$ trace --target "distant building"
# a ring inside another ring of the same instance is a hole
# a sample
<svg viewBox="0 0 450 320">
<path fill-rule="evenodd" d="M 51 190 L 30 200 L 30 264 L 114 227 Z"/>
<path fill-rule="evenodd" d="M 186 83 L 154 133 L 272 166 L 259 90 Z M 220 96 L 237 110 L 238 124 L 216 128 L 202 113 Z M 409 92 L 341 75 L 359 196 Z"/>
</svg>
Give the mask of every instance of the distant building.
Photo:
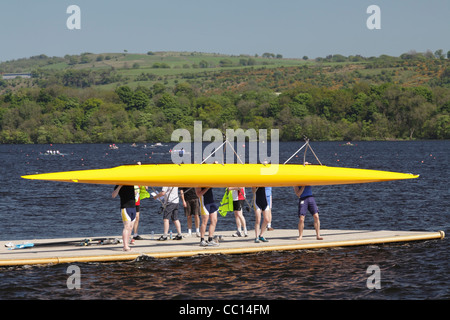
<svg viewBox="0 0 450 320">
<path fill-rule="evenodd" d="M 31 73 L 3 73 L 2 76 L 4 80 L 14 79 L 18 77 L 23 78 L 30 78 L 32 77 Z"/>
</svg>

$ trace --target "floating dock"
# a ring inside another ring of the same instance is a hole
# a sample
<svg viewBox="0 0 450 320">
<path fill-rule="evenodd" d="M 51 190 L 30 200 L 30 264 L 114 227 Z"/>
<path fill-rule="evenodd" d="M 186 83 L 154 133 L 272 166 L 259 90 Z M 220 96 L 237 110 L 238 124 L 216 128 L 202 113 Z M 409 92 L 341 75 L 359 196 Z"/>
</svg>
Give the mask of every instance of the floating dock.
<svg viewBox="0 0 450 320">
<path fill-rule="evenodd" d="M 136 240 L 131 251 L 123 252 L 123 244 L 98 244 L 94 241 L 90 245 L 82 246 L 77 242 L 69 244 L 60 244 L 66 241 L 84 240 L 79 238 L 67 239 L 11 240 L 14 245 L 26 243 L 35 243 L 34 247 L 12 250 L 5 245 L 11 241 L 1 241 L 0 251 L 0 266 L 39 265 L 69 263 L 96 262 L 131 261 L 140 257 L 165 258 L 184 257 L 208 254 L 243 254 L 270 251 L 296 250 L 382 244 L 389 243 L 442 239 L 446 236 L 443 231 L 432 232 L 420 231 L 389 231 L 351 230 L 321 230 L 322 240 L 316 240 L 315 230 L 304 230 L 303 240 L 297 241 L 298 229 L 281 229 L 280 230 L 268 231 L 264 234 L 269 242 L 254 243 L 254 230 L 249 231 L 248 237 L 232 237 L 233 231 L 215 232 L 221 236 L 220 246 L 200 247 L 199 238 L 194 235 L 190 237 L 185 237 L 181 240 L 174 240 L 158 241 L 159 235 L 141 235 L 145 240 Z M 121 238 L 121 236 L 104 238 Z M 48 245 L 54 241 L 55 245 Z"/>
</svg>

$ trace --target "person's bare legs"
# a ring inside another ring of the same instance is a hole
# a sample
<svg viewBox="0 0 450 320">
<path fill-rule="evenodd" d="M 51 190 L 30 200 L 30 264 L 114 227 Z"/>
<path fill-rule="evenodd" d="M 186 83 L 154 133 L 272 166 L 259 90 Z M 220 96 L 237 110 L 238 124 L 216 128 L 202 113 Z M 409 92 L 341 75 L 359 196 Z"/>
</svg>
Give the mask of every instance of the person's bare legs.
<svg viewBox="0 0 450 320">
<path fill-rule="evenodd" d="M 267 230 L 267 225 L 269 224 L 270 220 L 270 209 L 268 209 L 263 211 L 263 221 L 261 226 L 261 230 L 259 236 L 261 236 L 262 237 L 264 232 Z"/>
<path fill-rule="evenodd" d="M 169 219 L 163 219 L 163 232 L 164 236 L 167 236 L 169 232 L 169 230 L 170 224 Z"/>
<path fill-rule="evenodd" d="M 316 239 L 319 240 L 323 240 L 323 237 L 320 236 L 320 222 L 318 213 L 316 213 L 313 215 L 314 221 L 314 226 L 316 233 Z M 299 232 L 299 236 L 297 239 L 298 241 L 302 240 L 304 225 L 305 216 L 301 215 L 299 219 L 298 228 Z"/>
<path fill-rule="evenodd" d="M 305 216 L 301 215 L 300 214 L 298 226 L 299 236 L 297 239 L 298 241 L 302 240 L 304 225 Z"/>
<path fill-rule="evenodd" d="M 313 215 L 314 221 L 314 226 L 316 233 L 316 239 L 319 240 L 323 240 L 323 237 L 320 236 L 320 222 L 319 215 L 320 214 L 316 213 Z"/>
<path fill-rule="evenodd" d="M 197 230 L 198 228 L 199 230 L 200 223 L 200 219 L 199 215 L 194 215 L 195 226 Z"/>
<path fill-rule="evenodd" d="M 191 215 L 189 216 L 187 216 L 187 226 L 188 230 L 192 230 L 192 220 L 193 216 Z"/>
<path fill-rule="evenodd" d="M 235 220 L 237 228 L 237 230 L 240 230 L 242 227 L 240 216 L 239 217 L 240 211 L 234 211 Z"/>
<path fill-rule="evenodd" d="M 202 215 L 201 218 L 202 222 L 200 228 L 200 235 L 201 239 L 204 239 L 205 237 L 206 229 L 209 218 L 209 215 Z"/>
<path fill-rule="evenodd" d="M 242 210 L 238 210 L 240 211 L 234 211 L 236 223 L 237 229 L 239 232 L 243 232 L 245 233 L 247 229 L 246 225 L 246 221 L 244 216 Z"/>
<path fill-rule="evenodd" d="M 243 214 L 243 210 L 240 210 L 239 215 L 238 215 L 240 220 L 240 224 L 242 229 L 242 231 L 245 237 L 247 237 L 248 236 L 247 231 L 246 220 Z"/>
<path fill-rule="evenodd" d="M 210 215 L 210 220 L 209 233 L 209 237 L 212 238 L 214 237 L 214 234 L 217 223 L 217 211 L 211 214 Z"/>
<path fill-rule="evenodd" d="M 176 228 L 178 234 L 181 235 L 181 224 L 179 220 L 177 220 L 173 221 L 173 222 Z"/>
<path fill-rule="evenodd" d="M 255 212 L 255 238 L 257 239 L 259 236 L 260 229 L 261 215 L 261 211 L 260 209 L 256 209 Z"/>
<path fill-rule="evenodd" d="M 138 229 L 139 221 L 140 213 L 138 210 L 136 213 L 136 217 L 134 223 L 133 229 L 133 233 L 136 235 L 138 235 Z"/>
<path fill-rule="evenodd" d="M 122 234 L 123 244 L 123 250 L 126 251 L 130 251 L 131 249 L 129 246 L 129 244 L 130 238 L 134 223 L 130 221 L 125 221 L 123 222 L 124 226 Z"/>
</svg>

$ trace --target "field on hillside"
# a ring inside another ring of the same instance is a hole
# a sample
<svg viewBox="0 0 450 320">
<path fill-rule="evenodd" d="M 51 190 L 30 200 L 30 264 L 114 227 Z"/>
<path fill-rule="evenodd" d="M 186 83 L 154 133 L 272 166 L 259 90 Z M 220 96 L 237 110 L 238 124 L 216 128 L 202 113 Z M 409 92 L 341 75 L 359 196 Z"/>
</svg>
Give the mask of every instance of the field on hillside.
<svg viewBox="0 0 450 320">
<path fill-rule="evenodd" d="M 0 73 L 31 73 L 31 78 L 0 79 L 0 143 L 85 143 L 169 141 L 175 128 L 193 129 L 194 121 L 202 121 L 204 129 L 213 128 L 278 129 L 280 139 L 284 141 L 302 140 L 304 136 L 316 140 L 450 139 L 450 59 L 432 54 L 409 53 L 396 57 L 385 56 L 371 57 L 332 55 L 322 58 L 284 59 L 278 55 L 267 53 L 260 56 L 232 56 L 191 52 L 150 52 L 146 54 L 123 53 L 86 54 L 61 57 L 48 57 L 44 55 L 0 63 Z"/>
<path fill-rule="evenodd" d="M 222 92 L 224 90 L 238 90 L 244 86 L 255 85 L 277 91 L 281 91 L 301 85 L 306 84 L 334 89 L 351 86 L 355 83 L 363 81 L 369 84 L 392 83 L 407 87 L 425 85 L 440 85 L 443 77 L 447 77 L 450 72 L 449 59 L 438 59 L 420 54 L 406 54 L 399 57 L 383 56 L 366 58 L 359 56 L 330 55 L 324 58 L 309 59 L 305 57 L 297 59 L 285 59 L 278 55 L 267 53 L 252 56 L 246 55 L 233 56 L 210 53 L 188 52 L 151 52 L 140 54 L 123 52 L 125 53 L 113 53 L 70 55 L 63 57 L 48 57 L 43 55 L 0 63 L 0 73 L 32 72 L 34 79 L 18 79 L 0 82 L 0 89 L 38 86 L 43 87 L 56 84 L 60 84 L 71 87 L 95 87 L 110 90 L 122 85 L 127 85 L 134 89 L 140 86 L 149 87 L 159 83 L 172 87 L 181 82 L 188 82 L 194 84 L 202 91 Z"/>
</svg>

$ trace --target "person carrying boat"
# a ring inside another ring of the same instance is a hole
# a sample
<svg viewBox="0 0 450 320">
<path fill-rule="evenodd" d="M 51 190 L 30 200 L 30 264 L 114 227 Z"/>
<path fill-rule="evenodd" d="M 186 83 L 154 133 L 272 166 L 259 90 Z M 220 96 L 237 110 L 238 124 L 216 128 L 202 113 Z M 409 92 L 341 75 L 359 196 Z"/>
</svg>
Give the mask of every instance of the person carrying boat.
<svg viewBox="0 0 450 320">
<path fill-rule="evenodd" d="M 237 187 L 229 187 L 228 189 L 232 191 L 233 205 L 233 209 L 235 217 L 237 229 L 236 233 L 233 234 L 233 237 L 241 237 L 243 236 L 247 237 L 248 235 L 245 218 L 243 214 L 243 209 L 245 201 L 245 188 Z"/>
<path fill-rule="evenodd" d="M 215 201 L 212 188 L 196 188 L 195 190 L 200 202 L 201 215 L 202 223 L 200 229 L 200 238 L 201 236 L 200 246 L 217 246 L 220 244 L 214 240 L 214 234 L 217 223 L 217 213 L 219 208 Z M 209 220 L 210 220 L 209 232 L 208 241 L 205 241 L 206 228 Z"/>
<path fill-rule="evenodd" d="M 138 230 L 140 218 L 140 203 L 142 199 L 150 196 L 147 191 L 148 187 L 146 186 L 141 186 L 135 185 L 134 187 L 135 195 L 136 213 L 136 217 L 133 228 L 133 239 L 136 240 L 143 240 L 143 238 L 138 234 Z M 141 164 L 140 160 L 139 162 L 138 160 L 137 165 L 141 165 Z"/>
<path fill-rule="evenodd" d="M 131 249 L 129 245 L 131 234 L 136 217 L 136 207 L 134 186 L 128 186 L 116 185 L 112 194 L 112 198 L 116 198 L 118 194 L 120 197 L 120 204 L 122 220 L 124 226 L 122 234 L 123 242 L 123 251 L 130 251 Z"/>
<path fill-rule="evenodd" d="M 199 227 L 200 221 L 200 211 L 199 200 L 197 196 L 194 188 L 180 188 L 180 197 L 181 197 L 184 210 L 187 219 L 188 231 L 188 236 L 192 236 L 192 218 L 194 217 L 196 232 L 197 237 L 200 237 L 200 231 Z"/>
<path fill-rule="evenodd" d="M 311 186 L 295 186 L 294 191 L 299 198 L 298 209 L 299 222 L 298 224 L 299 236 L 296 240 L 302 240 L 304 225 L 305 216 L 307 211 L 309 211 L 313 217 L 314 221 L 314 227 L 316 232 L 316 236 L 317 240 L 324 240 L 320 235 L 320 228 L 319 211 L 315 199 L 313 195 Z"/>
<path fill-rule="evenodd" d="M 262 234 L 267 230 L 267 226 L 269 222 L 269 214 L 270 210 L 266 195 L 265 187 L 253 187 L 252 189 L 254 196 L 255 225 L 255 243 L 264 242 L 269 242 Z M 262 225 L 260 227 L 261 219 L 261 212 L 263 217 Z"/>
<path fill-rule="evenodd" d="M 175 226 L 177 231 L 177 235 L 173 240 L 182 240 L 181 227 L 180 222 L 178 218 L 178 208 L 179 202 L 178 191 L 178 187 L 163 187 L 161 192 L 153 197 L 157 199 L 164 196 L 164 204 L 162 214 L 163 212 L 163 220 L 164 228 L 163 235 L 157 240 L 163 241 L 167 240 L 168 236 L 170 223 L 169 218 L 171 218 Z"/>
<path fill-rule="evenodd" d="M 136 219 L 133 228 L 133 239 L 136 240 L 143 240 L 143 238 L 139 235 L 138 230 L 140 218 L 140 208 L 141 200 L 151 197 L 147 190 L 149 188 L 146 186 L 139 186 L 135 185 L 134 188 L 135 192 L 136 210 Z"/>
</svg>

